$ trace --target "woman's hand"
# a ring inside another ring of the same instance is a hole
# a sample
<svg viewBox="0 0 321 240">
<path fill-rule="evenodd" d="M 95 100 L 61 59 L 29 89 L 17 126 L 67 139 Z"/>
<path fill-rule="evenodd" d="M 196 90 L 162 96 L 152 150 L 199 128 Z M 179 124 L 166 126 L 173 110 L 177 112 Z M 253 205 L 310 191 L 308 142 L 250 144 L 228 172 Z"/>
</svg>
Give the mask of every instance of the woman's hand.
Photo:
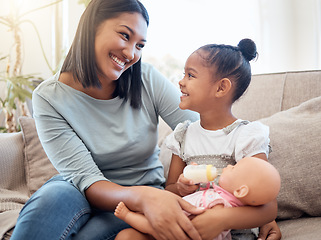
<svg viewBox="0 0 321 240">
<path fill-rule="evenodd" d="M 260 227 L 260 231 L 259 233 L 258 240 L 280 240 L 282 236 L 280 229 L 275 221 L 273 221 L 269 223 Z"/>
<path fill-rule="evenodd" d="M 180 197 L 168 191 L 160 190 L 158 189 L 148 188 L 148 191 L 141 192 L 141 210 L 148 219 L 157 234 L 157 239 L 166 239 L 170 240 L 175 239 L 189 239 L 200 240 L 201 238 L 199 234 L 195 228 L 182 209 L 194 215 L 204 212 L 204 209 L 197 208 L 187 202 Z"/>
<path fill-rule="evenodd" d="M 225 230 L 224 223 L 221 218 L 220 215 L 222 213 L 219 209 L 223 209 L 223 205 L 217 205 L 212 208 L 207 210 L 203 213 L 196 216 L 192 219 L 192 222 L 194 226 L 197 230 L 201 236 L 201 240 L 211 240 L 218 236 L 219 234 Z M 215 223 L 216 224 L 212 224 L 210 223 Z"/>
<path fill-rule="evenodd" d="M 130 210 L 143 213 L 147 218 L 157 234 L 157 239 L 171 240 L 186 239 L 201 240 L 200 235 L 186 215 L 183 210 L 193 215 L 196 215 L 204 212 L 204 209 L 195 207 L 177 195 L 168 191 L 146 186 L 137 186 L 125 187 L 106 181 L 98 181 L 90 186 L 86 191 L 86 196 L 89 202 L 96 207 L 102 209 L 109 211 L 114 211 L 119 202 L 123 201 Z"/>
<path fill-rule="evenodd" d="M 195 192 L 198 189 L 199 185 L 194 184 L 194 182 L 192 180 L 185 178 L 183 174 L 181 174 L 178 179 L 176 185 L 177 183 L 177 190 L 180 196 L 185 196 Z"/>
</svg>

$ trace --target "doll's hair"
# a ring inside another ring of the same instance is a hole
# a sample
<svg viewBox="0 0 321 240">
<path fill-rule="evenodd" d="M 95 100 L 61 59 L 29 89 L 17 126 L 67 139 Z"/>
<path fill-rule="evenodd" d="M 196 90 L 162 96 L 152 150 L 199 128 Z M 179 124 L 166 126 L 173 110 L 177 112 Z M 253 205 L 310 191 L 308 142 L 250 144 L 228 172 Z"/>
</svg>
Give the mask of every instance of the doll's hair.
<svg viewBox="0 0 321 240">
<path fill-rule="evenodd" d="M 251 79 L 251 67 L 249 62 L 257 57 L 258 54 L 256 48 L 256 44 L 250 39 L 242 39 L 237 46 L 226 45 L 222 44 L 210 44 L 200 47 L 197 51 L 205 61 L 204 61 L 207 67 L 213 68 L 213 72 L 215 73 L 215 80 L 225 78 L 229 78 L 232 83 L 235 87 L 232 102 L 234 102 L 241 97 L 248 87 L 250 83 Z M 201 54 L 199 50 L 205 51 L 205 54 Z"/>
<path fill-rule="evenodd" d="M 85 88 L 90 87 L 102 87 L 97 75 L 97 67 L 95 59 L 95 38 L 97 30 L 99 27 L 105 20 L 117 17 L 123 13 L 140 13 L 145 20 L 148 27 L 149 23 L 149 15 L 142 3 L 137 0 L 91 0 L 80 19 L 74 40 L 63 64 L 61 72 L 71 72 L 75 80 L 80 82 Z M 141 107 L 141 90 L 142 86 L 141 71 L 141 59 L 124 72 L 120 77 L 117 82 L 116 90 L 113 94 L 114 97 L 118 96 L 126 100 L 130 98 L 132 107 L 137 108 Z"/>
</svg>

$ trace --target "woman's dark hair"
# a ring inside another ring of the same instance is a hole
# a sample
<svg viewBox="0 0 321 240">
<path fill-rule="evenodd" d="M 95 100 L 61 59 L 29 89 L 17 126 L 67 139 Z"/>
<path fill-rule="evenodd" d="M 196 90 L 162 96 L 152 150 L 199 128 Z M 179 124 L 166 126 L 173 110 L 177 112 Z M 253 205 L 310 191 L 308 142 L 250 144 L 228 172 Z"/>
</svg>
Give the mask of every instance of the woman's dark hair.
<svg viewBox="0 0 321 240">
<path fill-rule="evenodd" d="M 239 42 L 237 47 L 221 44 L 210 44 L 203 46 L 198 50 L 204 50 L 207 54 L 204 56 L 202 56 L 206 62 L 206 66 L 210 67 L 214 66 L 215 73 L 220 79 L 225 78 L 229 78 L 235 86 L 234 95 L 232 101 L 234 102 L 241 97 L 248 87 L 250 83 L 251 79 L 251 67 L 249 61 L 257 57 L 258 54 L 256 48 L 256 44 L 250 39 L 244 39 Z"/>
<path fill-rule="evenodd" d="M 114 18 L 125 12 L 142 14 L 148 26 L 149 24 L 149 15 L 143 4 L 136 0 L 91 0 L 81 17 L 79 23 L 72 45 L 63 64 L 61 72 L 71 72 L 75 80 L 80 82 L 84 88 L 89 87 L 102 87 L 97 75 L 97 67 L 95 59 L 95 38 L 96 32 L 101 23 L 108 19 Z M 113 94 L 114 97 L 118 96 L 126 100 L 130 97 L 132 107 L 137 108 L 141 107 L 141 89 L 142 85 L 141 72 L 141 59 L 122 74 L 118 80 L 115 91 Z"/>
</svg>

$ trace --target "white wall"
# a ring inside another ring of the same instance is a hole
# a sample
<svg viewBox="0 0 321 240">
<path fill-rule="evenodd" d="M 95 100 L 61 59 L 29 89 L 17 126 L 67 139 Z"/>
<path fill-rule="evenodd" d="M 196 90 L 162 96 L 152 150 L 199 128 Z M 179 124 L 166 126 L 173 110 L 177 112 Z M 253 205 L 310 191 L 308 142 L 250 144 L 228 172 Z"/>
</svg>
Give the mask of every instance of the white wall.
<svg viewBox="0 0 321 240">
<path fill-rule="evenodd" d="M 22 42 L 25 43 L 23 50 L 23 73 L 34 74 L 49 75 L 49 70 L 44 61 L 36 34 L 36 33 L 31 24 L 27 22 L 20 24 L 22 35 Z M 50 61 L 52 57 L 51 48 L 52 40 L 51 42 L 52 33 L 51 29 L 53 8 L 48 8 L 37 12 L 31 13 L 22 18 L 24 20 L 29 20 L 35 23 L 41 35 L 42 42 L 47 55 Z M 9 29 L 9 28 L 3 25 L 0 25 L 1 42 L 0 47 L 0 56 L 4 56 L 11 53 L 13 57 L 12 61 L 11 66 L 13 65 L 15 60 L 14 55 L 15 50 L 12 45 L 14 40 L 13 37 L 13 33 Z M 0 16 L 8 16 L 10 13 L 12 1 L 0 0 Z M 30 10 L 25 1 L 22 3 L 22 7 L 21 11 L 24 12 Z M 35 1 L 33 6 L 37 7 L 43 5 L 38 3 L 41 1 Z M 2 61 L 0 67 L 1 65 L 1 72 L 4 68 L 3 65 L 7 64 Z"/>
<path fill-rule="evenodd" d="M 185 60 L 189 54 L 199 46 L 210 42 L 232 44 L 236 45 L 238 41 L 245 37 L 249 37 L 256 41 L 260 55 L 258 61 L 252 64 L 254 73 L 277 72 L 281 71 L 315 69 L 321 69 L 320 54 L 321 0 L 227 0 L 223 1 L 213 0 L 166 0 L 158 1 L 142 0 L 150 14 L 151 21 L 148 36 L 148 42 L 144 54 L 145 59 L 153 58 L 160 59 L 168 54 L 184 64 Z M 84 9 L 83 5 L 79 5 L 77 0 L 65 0 L 59 6 L 62 13 L 62 7 L 67 11 L 69 16 L 62 19 L 57 28 L 64 32 L 57 41 L 55 37 L 55 18 L 56 8 L 52 7 L 31 13 L 25 16 L 25 19 L 29 19 L 35 23 L 40 33 L 46 54 L 52 67 L 56 67 L 55 57 L 56 53 L 55 45 L 59 47 L 58 52 L 67 51 L 73 38 L 80 16 Z M 44 61 L 34 29 L 28 23 L 24 23 L 21 28 L 25 45 L 24 50 L 24 56 L 23 73 L 29 73 L 38 74 L 44 78 L 50 77 L 51 73 Z M 16 1 L 22 3 L 24 11 L 55 1 L 43 0 L 0 0 L 0 16 L 8 15 L 10 8 L 10 2 Z M 13 41 L 12 34 L 6 27 L 0 24 L 0 56 L 4 56 L 14 50 L 9 51 Z M 0 66 L 0 72 L 5 68 L 3 61 Z"/>
<path fill-rule="evenodd" d="M 64 1 L 56 5 L 29 13 L 22 18 L 24 20 L 32 21 L 36 26 L 41 36 L 42 43 L 51 68 L 56 68 L 57 62 L 56 55 L 60 53 L 61 54 L 68 49 L 80 16 L 84 8 L 83 6 L 78 4 L 78 0 L 64 0 Z M 44 78 L 47 78 L 52 75 L 51 71 L 45 62 L 35 30 L 29 22 L 21 23 L 22 40 L 24 44 L 23 53 L 23 57 L 24 59 L 22 73 L 25 74 L 35 74 Z M 23 13 L 36 8 L 55 2 L 54 0 L 0 0 L 0 16 L 7 16 L 10 14 L 13 2 L 17 2 L 20 7 L 20 12 Z M 14 57 L 14 49 L 12 48 L 13 40 L 13 33 L 4 25 L 0 24 L 0 57 L 11 53 Z M 69 18 L 63 18 L 62 7 L 66 8 L 69 12 Z M 2 61 L 0 64 L 0 72 L 5 68 L 6 63 Z M 55 29 L 60 29 L 61 34 L 55 32 Z M 63 32 L 68 34 L 66 36 L 62 36 Z M 59 18 L 57 23 L 55 16 Z M 59 13 L 57 16 L 57 7 Z M 57 46 L 62 49 L 56 49 Z"/>
<path fill-rule="evenodd" d="M 166 0 L 158 1 L 142 0 L 145 4 L 150 13 L 151 22 L 147 44 L 144 55 L 156 56 L 161 59 L 163 55 L 170 53 L 184 62 L 189 54 L 198 47 L 206 43 L 222 43 L 236 45 L 243 38 L 249 37 L 256 42 L 259 54 L 258 60 L 252 63 L 253 73 L 263 73 L 299 70 L 321 69 L 320 55 L 321 39 L 321 0 L 227 0 L 223 1 L 213 0 L 203 0 L 199 1 L 193 0 Z"/>
<path fill-rule="evenodd" d="M 59 61 L 59 55 L 63 56 L 64 52 L 68 49 L 80 16 L 85 7 L 78 4 L 78 0 L 65 0 L 58 4 L 39 10 L 27 14 L 20 19 L 24 21 L 20 26 L 23 45 L 22 51 L 23 63 L 22 74 L 31 74 L 44 79 L 48 78 L 53 74 L 47 65 L 40 46 L 36 31 L 28 21 L 32 21 L 41 35 L 41 39 L 46 56 L 52 69 L 56 68 Z M 10 17 L 14 9 L 14 3 L 19 6 L 18 11 L 19 15 L 23 14 L 33 9 L 55 2 L 55 0 L 0 0 L 0 17 Z M 9 64 L 12 70 L 15 63 L 15 51 L 13 33 L 7 26 L 0 24 L 0 58 L 8 55 L 12 55 Z M 0 71 L 3 76 L 8 64 L 8 59 L 0 61 Z M 0 82 L 0 97 L 4 99 L 6 87 L 5 83 Z M 63 18 L 62 7 L 70 12 L 68 18 Z M 0 126 L 4 126 L 4 118 L 0 108 Z M 61 34 L 54 30 L 59 28 Z M 59 21 L 56 21 L 56 16 L 58 17 Z M 64 37 L 62 29 L 66 34 Z"/>
<path fill-rule="evenodd" d="M 265 72 L 275 72 L 297 70 L 321 69 L 321 65 L 320 58 L 321 54 L 320 49 L 321 43 L 320 34 L 321 24 L 320 20 L 321 8 L 321 1 L 317 0 L 266 0 L 260 0 L 261 18 L 261 52 L 259 62 L 261 60 L 260 71 Z"/>
<path fill-rule="evenodd" d="M 183 71 L 184 62 L 191 52 L 203 44 L 212 43 L 222 43 L 235 45 L 243 38 L 248 37 L 253 39 L 257 44 L 259 55 L 258 61 L 252 63 L 252 70 L 254 74 L 276 72 L 321 69 L 321 0 L 223 0 L 164 0 L 160 1 L 150 0 L 142 0 L 150 14 L 150 25 L 148 35 L 148 41 L 143 54 L 143 59 L 159 66 L 165 71 L 167 76 L 175 80 L 177 74 Z M 80 16 L 84 10 L 84 6 L 78 4 L 78 0 L 64 0 L 57 5 L 27 14 L 22 19 L 32 21 L 36 26 L 41 36 L 42 43 L 51 68 L 57 67 L 58 61 L 68 50 L 74 37 Z M 21 25 L 22 36 L 24 45 L 23 52 L 24 60 L 22 74 L 34 74 L 45 79 L 53 75 L 46 64 L 34 28 L 27 22 Z M 19 3 L 21 14 L 33 9 L 56 1 L 54 0 L 0 0 L 0 16 L 7 16 L 12 8 L 13 3 Z M 6 26 L 0 24 L 0 58 L 11 53 L 14 57 L 13 35 Z M 172 62 L 179 67 L 173 74 L 171 69 L 166 69 Z M 5 71 L 7 62 L 0 61 L 0 72 Z M 0 82 L 0 96 L 4 95 L 5 85 Z M 2 121 L 0 115 L 0 126 Z M 13 65 L 14 58 L 11 60 Z"/>
</svg>

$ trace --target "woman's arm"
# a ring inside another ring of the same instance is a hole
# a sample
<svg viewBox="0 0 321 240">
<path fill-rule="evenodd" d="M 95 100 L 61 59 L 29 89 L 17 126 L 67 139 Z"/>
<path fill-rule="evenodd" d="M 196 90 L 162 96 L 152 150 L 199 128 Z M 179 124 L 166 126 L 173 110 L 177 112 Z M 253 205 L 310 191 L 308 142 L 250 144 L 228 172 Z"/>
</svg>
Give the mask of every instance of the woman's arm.
<svg viewBox="0 0 321 240">
<path fill-rule="evenodd" d="M 87 199 L 93 206 L 110 211 L 115 209 L 115 208 L 119 202 L 123 201 L 130 210 L 143 213 L 149 221 L 158 235 L 158 239 L 201 239 L 200 236 L 190 221 L 181 209 L 196 215 L 201 213 L 205 210 L 194 207 L 180 197 L 170 192 L 146 186 L 139 186 L 125 187 L 106 181 L 98 181 L 90 186 L 85 192 Z"/>
</svg>

